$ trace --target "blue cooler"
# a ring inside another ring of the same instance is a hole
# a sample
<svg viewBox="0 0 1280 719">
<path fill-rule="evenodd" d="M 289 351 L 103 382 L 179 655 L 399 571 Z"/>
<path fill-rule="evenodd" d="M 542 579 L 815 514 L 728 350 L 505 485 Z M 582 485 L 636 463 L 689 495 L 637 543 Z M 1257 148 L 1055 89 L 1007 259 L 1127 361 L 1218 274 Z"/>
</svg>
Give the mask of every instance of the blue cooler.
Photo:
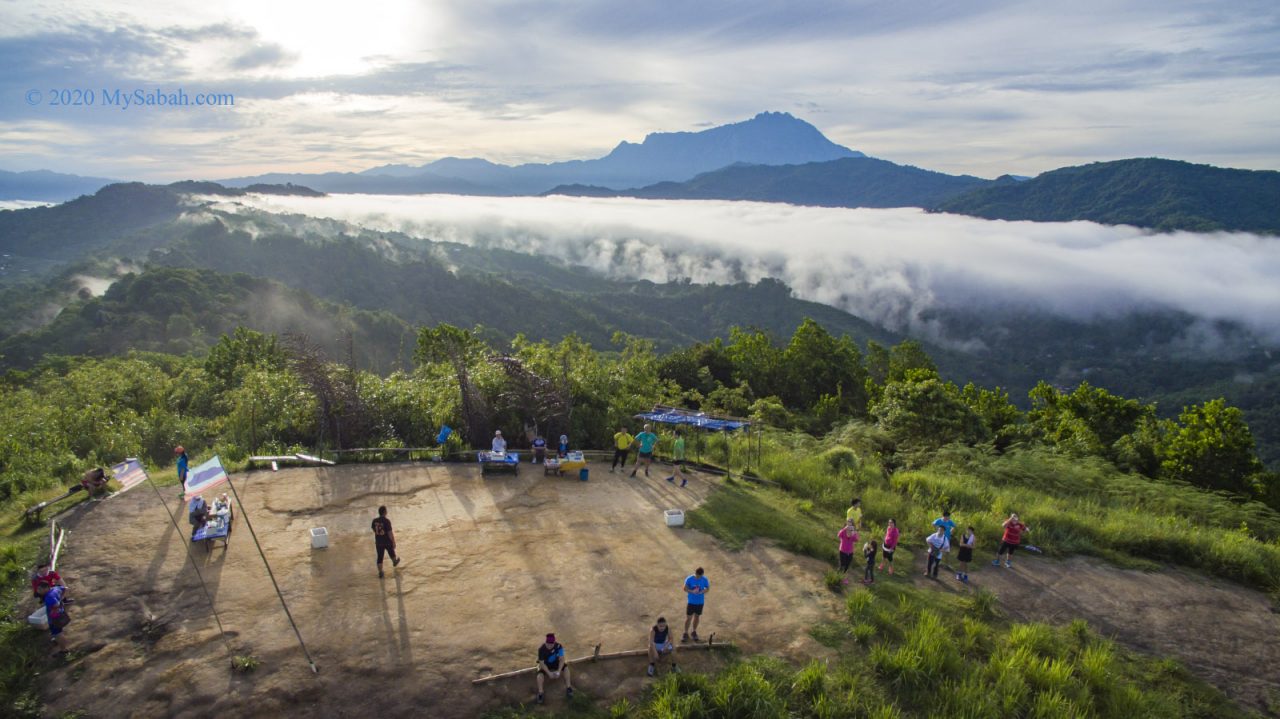
<svg viewBox="0 0 1280 719">
<path fill-rule="evenodd" d="M 580 481 L 584 482 L 588 481 L 589 470 L 585 467 L 579 470 L 579 475 Z"/>
</svg>

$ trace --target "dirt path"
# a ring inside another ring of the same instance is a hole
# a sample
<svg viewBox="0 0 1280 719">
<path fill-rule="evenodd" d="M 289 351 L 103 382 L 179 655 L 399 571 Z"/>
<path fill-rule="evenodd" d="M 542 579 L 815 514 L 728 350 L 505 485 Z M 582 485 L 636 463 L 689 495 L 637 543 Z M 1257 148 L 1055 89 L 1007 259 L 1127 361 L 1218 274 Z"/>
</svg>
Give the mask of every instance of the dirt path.
<svg viewBox="0 0 1280 719">
<path fill-rule="evenodd" d="M 382 715 L 474 716 L 486 709 L 532 699 L 533 681 L 529 676 L 472 687 L 476 676 L 531 665 L 543 634 L 554 630 L 573 657 L 589 654 L 597 642 L 606 652 L 643 647 L 648 627 L 662 613 L 679 628 L 683 619 L 682 579 L 700 564 L 713 582 L 702 632 L 737 642 L 744 650 L 800 659 L 829 653 L 806 634 L 809 626 L 838 612 L 837 601 L 814 580 L 826 567 L 761 543 L 730 553 L 705 534 L 665 526 L 662 509 L 694 506 L 711 488 L 701 477 L 682 490 L 659 479 L 627 479 L 593 466 L 591 482 L 546 477 L 527 463 L 518 477 L 481 477 L 474 466 L 416 463 L 260 472 L 236 477 L 238 490 L 320 672 L 314 676 L 304 661 L 242 520 L 228 550 L 196 555 L 236 654 L 255 654 L 262 665 L 252 674 L 232 674 L 206 600 L 183 550 L 187 539 L 175 532 L 154 494 L 145 486 L 66 518 L 71 543 L 63 567 L 80 602 L 68 634 L 72 647 L 93 652 L 74 664 L 46 674 L 46 698 L 51 715 L 80 708 L 92 716 L 329 716 L 365 716 L 374 705 Z M 635 697 L 647 682 L 644 658 L 579 666 L 574 684 L 592 698 Z M 369 524 L 379 503 L 389 506 L 404 562 L 384 580 L 377 579 Z M 722 660 L 708 652 L 690 652 L 680 660 L 691 669 L 712 670 Z M 311 550 L 309 528 L 326 526 L 331 547 Z M 548 694 L 550 709 L 564 705 L 557 688 Z"/>
<path fill-rule="evenodd" d="M 1077 618 L 1084 618 L 1100 633 L 1147 654 L 1178 659 L 1201 678 L 1219 688 L 1241 705 L 1267 714 L 1268 693 L 1280 694 L 1280 618 L 1265 593 L 1172 567 L 1156 572 L 1122 569 L 1092 558 L 1074 557 L 1061 562 L 1021 553 L 1010 570 L 990 566 L 991 553 L 981 552 L 971 568 L 968 588 L 943 571 L 937 584 L 941 591 L 967 592 L 983 586 L 999 596 L 1001 609 L 1017 620 L 1065 624 Z M 921 576 L 923 558 L 910 577 L 922 585 L 931 581 Z"/>
</svg>

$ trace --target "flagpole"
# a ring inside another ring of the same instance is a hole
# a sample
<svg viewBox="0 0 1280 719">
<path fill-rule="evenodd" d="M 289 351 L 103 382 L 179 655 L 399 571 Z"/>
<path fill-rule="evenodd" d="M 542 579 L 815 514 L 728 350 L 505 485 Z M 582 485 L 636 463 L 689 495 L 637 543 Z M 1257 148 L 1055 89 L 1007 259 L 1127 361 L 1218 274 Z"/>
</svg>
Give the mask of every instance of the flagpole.
<svg viewBox="0 0 1280 719">
<path fill-rule="evenodd" d="M 191 551 L 191 542 L 184 539 L 184 544 L 187 556 L 199 580 L 200 584 L 209 604 L 218 627 L 219 633 L 224 642 L 230 660 L 234 655 L 212 597 Z M 176 517 L 172 512 L 152 479 L 146 473 L 147 481 L 163 505 L 179 537 L 185 537 L 184 533 L 176 521 Z"/>
<path fill-rule="evenodd" d="M 318 674 L 318 668 L 308 650 L 275 578 L 268 561 L 262 549 L 251 523 L 249 516 L 228 473 L 226 482 L 230 487 L 243 516 L 254 543 L 263 561 L 271 581 L 290 624 L 294 631 L 305 657 L 313 672 Z"/>
</svg>

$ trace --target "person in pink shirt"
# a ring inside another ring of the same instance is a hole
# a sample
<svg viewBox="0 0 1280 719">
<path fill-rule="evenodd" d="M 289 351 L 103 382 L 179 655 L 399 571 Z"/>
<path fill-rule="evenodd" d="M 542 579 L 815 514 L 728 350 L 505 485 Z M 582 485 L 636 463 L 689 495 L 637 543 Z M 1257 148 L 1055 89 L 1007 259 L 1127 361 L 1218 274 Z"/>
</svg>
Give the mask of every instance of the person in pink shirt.
<svg viewBox="0 0 1280 719">
<path fill-rule="evenodd" d="M 886 532 L 881 546 L 881 550 L 883 561 L 877 568 L 883 570 L 886 564 L 888 565 L 887 573 L 891 575 L 894 573 L 893 564 L 894 553 L 898 544 L 899 536 L 899 531 L 893 518 L 888 520 Z"/>
<path fill-rule="evenodd" d="M 847 519 L 846 524 L 838 533 L 840 562 L 839 571 L 846 575 L 851 565 L 855 545 L 859 538 L 853 519 Z M 843 579 L 843 584 L 848 584 L 848 578 Z"/>
</svg>

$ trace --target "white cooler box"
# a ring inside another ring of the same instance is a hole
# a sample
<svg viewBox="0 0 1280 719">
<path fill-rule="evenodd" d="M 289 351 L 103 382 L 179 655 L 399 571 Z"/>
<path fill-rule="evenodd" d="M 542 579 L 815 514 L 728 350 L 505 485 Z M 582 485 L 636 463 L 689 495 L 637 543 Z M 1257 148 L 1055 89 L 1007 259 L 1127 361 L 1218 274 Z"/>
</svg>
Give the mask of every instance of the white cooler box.
<svg viewBox="0 0 1280 719">
<path fill-rule="evenodd" d="M 669 509 L 665 511 L 665 518 L 667 526 L 672 527 L 679 527 L 684 525 L 685 516 L 683 510 L 677 509 Z"/>
</svg>

